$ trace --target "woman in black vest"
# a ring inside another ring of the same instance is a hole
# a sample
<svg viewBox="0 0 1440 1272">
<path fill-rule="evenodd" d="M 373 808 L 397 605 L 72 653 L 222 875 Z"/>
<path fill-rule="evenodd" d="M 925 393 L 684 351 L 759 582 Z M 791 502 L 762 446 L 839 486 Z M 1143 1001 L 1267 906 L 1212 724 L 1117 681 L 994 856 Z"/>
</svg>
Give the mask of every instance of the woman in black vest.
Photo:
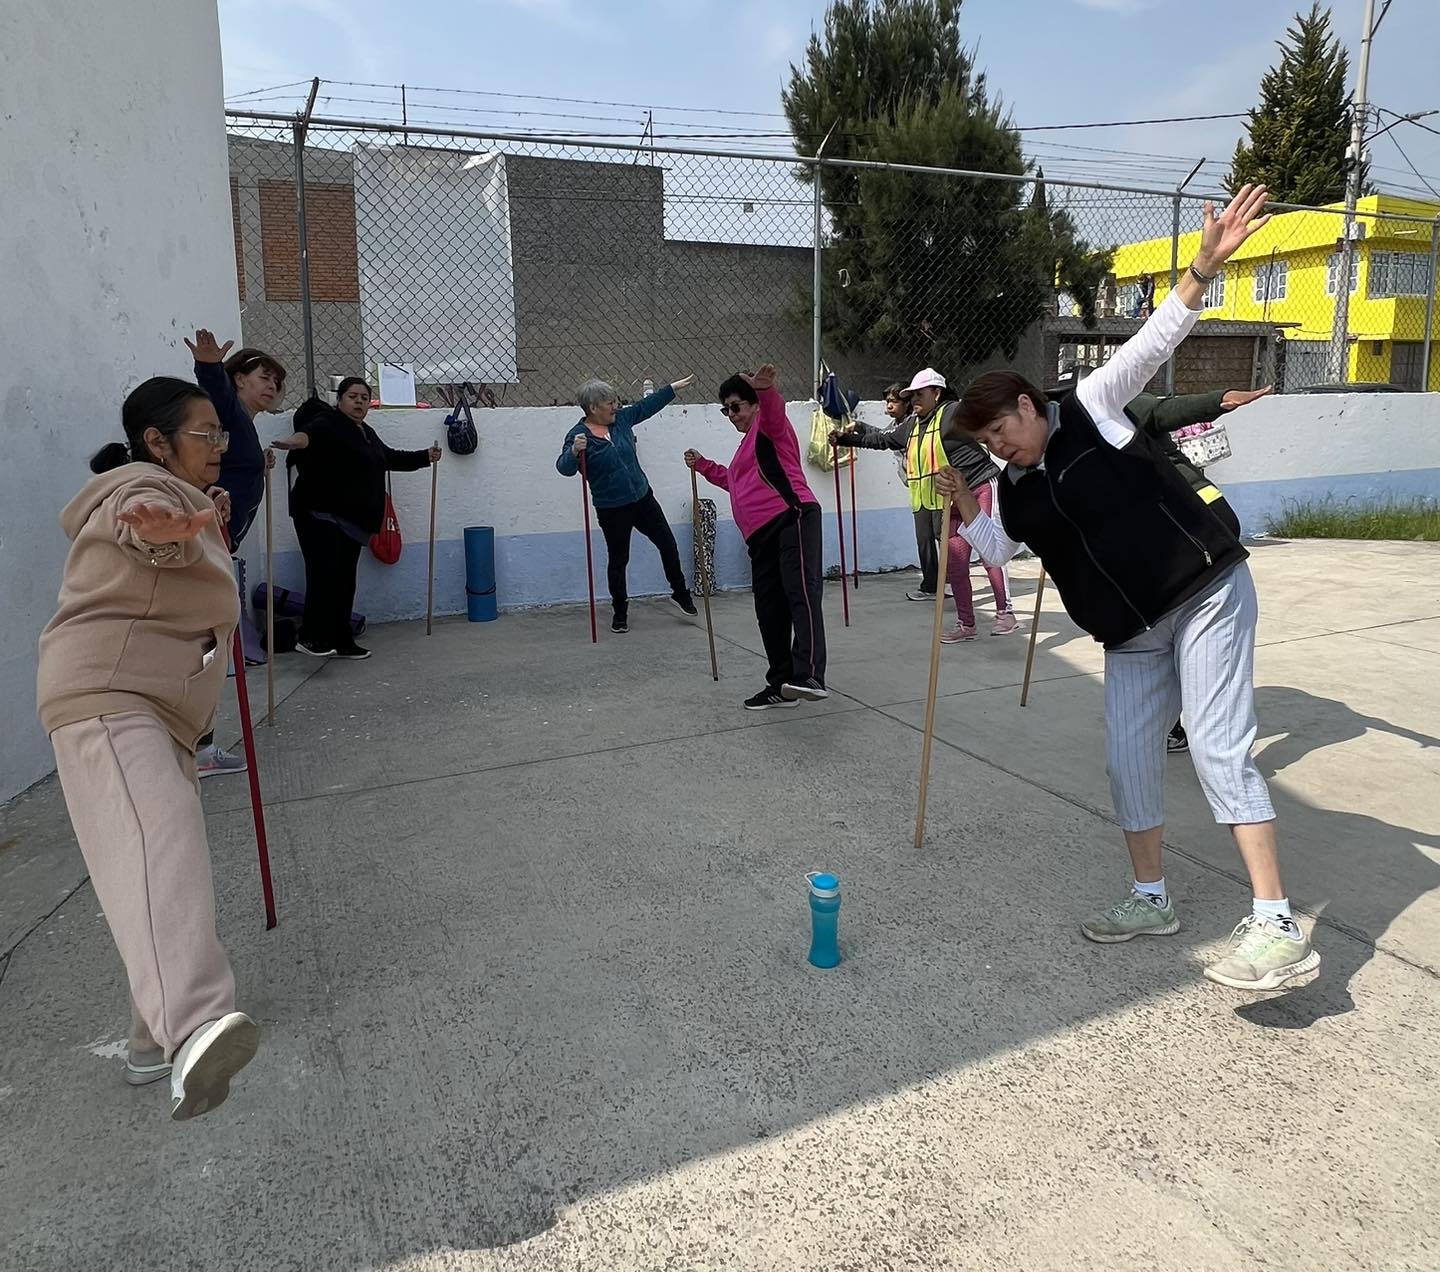
<svg viewBox="0 0 1440 1272">
<path fill-rule="evenodd" d="M 388 448 L 364 421 L 371 405 L 371 385 L 356 376 L 340 383 L 335 408 L 314 397 L 302 404 L 295 413 L 295 433 L 272 444 L 291 453 L 286 463 L 299 473 L 290 494 L 290 511 L 306 568 L 305 606 L 297 648 L 314 656 L 358 660 L 370 657 L 370 651 L 356 644 L 350 624 L 359 556 L 371 537 L 381 529 L 385 512 L 385 474 L 390 471 L 414 471 L 437 463 L 442 453 L 437 445 L 424 450 L 398 451 Z"/>
<path fill-rule="evenodd" d="M 997 517 L 984 513 L 964 484 L 946 473 L 941 486 L 954 501 L 969 541 L 991 564 L 1000 564 L 1026 543 L 1040 558 L 1072 619 L 1105 645 L 1108 772 L 1117 813 L 1134 866 L 1134 887 L 1127 897 L 1081 924 L 1085 937 L 1105 944 L 1178 931 L 1180 923 L 1166 891 L 1161 862 L 1166 734 L 1183 704 L 1196 770 L 1217 822 L 1229 826 L 1251 879 L 1253 910 L 1235 927 L 1227 955 L 1205 970 L 1210 980 L 1243 989 L 1273 989 L 1319 966 L 1319 957 L 1290 911 L 1279 872 L 1273 806 L 1251 753 L 1256 734 L 1252 661 L 1258 608 L 1244 548 L 1158 446 L 1126 418 L 1125 408 L 1192 329 L 1209 282 L 1241 244 L 1265 224 L 1266 189 L 1246 185 L 1220 214 L 1207 202 L 1199 254 L 1142 329 L 1057 406 L 1014 372 L 991 372 L 977 378 L 963 393 L 956 421 L 1004 463 Z"/>
</svg>

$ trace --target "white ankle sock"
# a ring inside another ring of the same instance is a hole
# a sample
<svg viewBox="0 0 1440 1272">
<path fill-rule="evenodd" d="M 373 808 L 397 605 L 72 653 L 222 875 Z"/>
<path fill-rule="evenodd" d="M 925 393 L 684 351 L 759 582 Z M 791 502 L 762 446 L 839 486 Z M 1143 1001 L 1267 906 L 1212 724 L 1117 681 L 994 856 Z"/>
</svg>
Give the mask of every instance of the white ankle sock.
<svg viewBox="0 0 1440 1272">
<path fill-rule="evenodd" d="M 1296 941 L 1303 940 L 1303 933 L 1293 917 L 1288 899 L 1268 900 L 1253 898 L 1253 912 L 1255 916 L 1269 921 L 1274 925 L 1282 929 L 1287 936 Z"/>
<path fill-rule="evenodd" d="M 1159 908 L 1168 908 L 1169 900 L 1164 876 L 1152 882 L 1133 881 L 1134 890 Z"/>
</svg>

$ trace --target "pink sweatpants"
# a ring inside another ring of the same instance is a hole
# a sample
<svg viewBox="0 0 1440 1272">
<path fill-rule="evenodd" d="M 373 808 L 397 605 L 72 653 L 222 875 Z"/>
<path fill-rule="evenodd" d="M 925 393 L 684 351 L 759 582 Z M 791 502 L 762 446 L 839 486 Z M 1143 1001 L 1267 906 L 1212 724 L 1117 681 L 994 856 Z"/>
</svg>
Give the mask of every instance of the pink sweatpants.
<svg viewBox="0 0 1440 1272">
<path fill-rule="evenodd" d="M 952 519 L 952 534 L 947 557 L 947 579 L 952 591 L 959 622 L 966 626 L 974 626 L 975 618 L 970 570 L 973 550 L 968 541 L 958 533 L 959 521 L 958 517 Z M 1011 607 L 1006 588 L 1004 568 L 985 566 L 993 590 L 997 615 L 1008 612 Z M 995 486 L 993 481 L 974 489 L 973 493 L 982 509 L 989 514 L 992 510 L 995 496 Z"/>
<path fill-rule="evenodd" d="M 131 1048 L 137 1051 L 162 1050 L 168 1059 L 198 1026 L 234 1010 L 235 992 L 231 968 L 217 935 L 210 857 L 194 755 L 176 742 L 158 718 L 139 711 L 87 720 L 58 728 L 51 737 L 67 808 L 96 893 L 126 969 L 132 1001 Z"/>
</svg>

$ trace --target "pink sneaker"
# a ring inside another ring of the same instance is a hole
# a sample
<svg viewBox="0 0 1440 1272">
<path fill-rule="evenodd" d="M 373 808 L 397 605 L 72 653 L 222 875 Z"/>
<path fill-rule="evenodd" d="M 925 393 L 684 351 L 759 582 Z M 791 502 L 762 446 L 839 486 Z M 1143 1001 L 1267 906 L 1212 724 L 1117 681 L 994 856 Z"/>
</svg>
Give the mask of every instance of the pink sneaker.
<svg viewBox="0 0 1440 1272">
<path fill-rule="evenodd" d="M 991 632 L 991 636 L 1001 636 L 1014 633 L 1018 630 L 1018 623 L 1013 613 L 1008 612 L 997 615 L 996 619 Z"/>
<path fill-rule="evenodd" d="M 968 625 L 957 623 L 954 627 L 944 632 L 940 638 L 942 644 L 952 644 L 975 639 L 977 634 L 977 629 L 975 625 Z"/>
</svg>

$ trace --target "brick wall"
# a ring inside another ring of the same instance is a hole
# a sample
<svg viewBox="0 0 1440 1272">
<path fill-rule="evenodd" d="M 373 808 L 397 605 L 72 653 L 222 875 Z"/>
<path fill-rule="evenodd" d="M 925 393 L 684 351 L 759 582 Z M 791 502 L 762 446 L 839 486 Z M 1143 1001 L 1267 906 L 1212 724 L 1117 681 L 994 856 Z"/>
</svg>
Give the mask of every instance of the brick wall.
<svg viewBox="0 0 1440 1272">
<path fill-rule="evenodd" d="M 306 183 L 306 209 L 311 295 L 312 302 L 354 303 L 359 301 L 354 195 L 351 185 Z M 301 297 L 296 203 L 293 184 L 271 180 L 259 181 L 260 223 L 265 295 L 269 301 L 298 301 Z"/>
<path fill-rule="evenodd" d="M 238 291 L 239 298 L 243 301 L 246 297 L 246 286 L 243 242 L 241 228 L 238 181 L 232 173 L 229 180 L 234 248 Z"/>
</svg>

